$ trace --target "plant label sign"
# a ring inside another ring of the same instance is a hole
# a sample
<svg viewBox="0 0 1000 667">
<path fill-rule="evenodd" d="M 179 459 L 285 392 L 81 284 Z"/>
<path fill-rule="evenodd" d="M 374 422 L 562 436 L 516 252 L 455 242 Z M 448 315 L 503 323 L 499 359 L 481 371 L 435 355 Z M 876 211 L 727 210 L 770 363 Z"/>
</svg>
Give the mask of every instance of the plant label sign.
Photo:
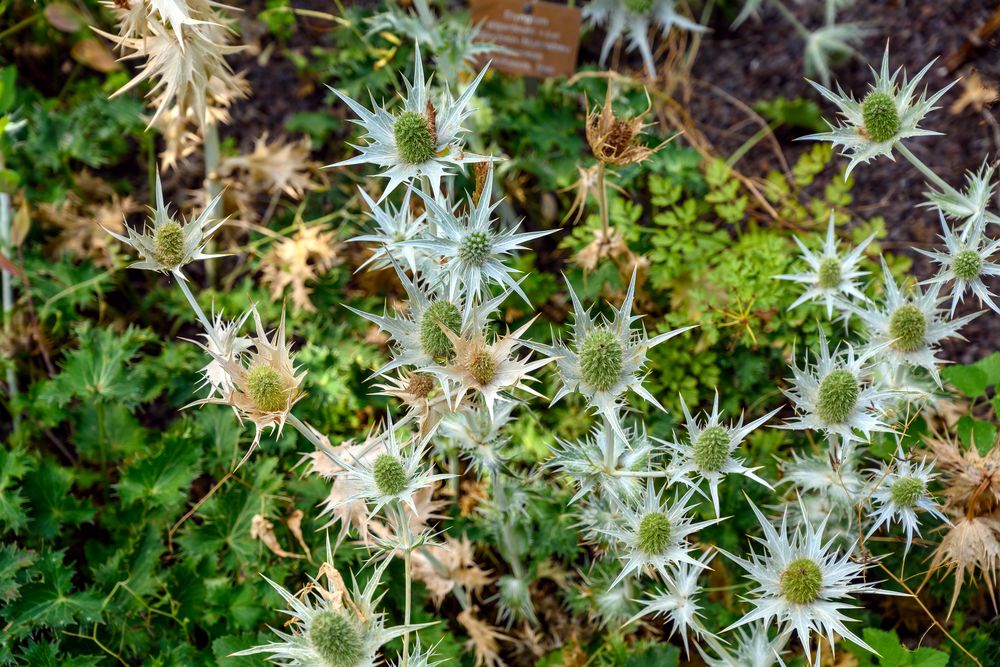
<svg viewBox="0 0 1000 667">
<path fill-rule="evenodd" d="M 581 9 L 551 2 L 524 0 L 471 0 L 472 22 L 481 28 L 476 41 L 495 45 L 501 49 L 488 54 L 494 68 L 507 73 L 538 78 L 572 75 L 575 71 L 580 39 Z"/>
</svg>

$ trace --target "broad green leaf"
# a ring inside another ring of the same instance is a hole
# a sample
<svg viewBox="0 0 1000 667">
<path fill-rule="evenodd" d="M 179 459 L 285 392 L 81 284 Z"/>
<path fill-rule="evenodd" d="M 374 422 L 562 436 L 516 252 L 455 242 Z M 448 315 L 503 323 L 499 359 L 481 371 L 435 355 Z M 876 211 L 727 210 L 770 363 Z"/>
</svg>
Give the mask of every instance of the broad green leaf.
<svg viewBox="0 0 1000 667">
<path fill-rule="evenodd" d="M 948 367 L 942 370 L 941 375 L 958 390 L 968 397 L 976 397 L 984 395 L 989 384 L 987 373 L 977 365 L 960 365 Z"/>
<path fill-rule="evenodd" d="M 36 578 L 30 583 L 22 586 L 20 598 L 0 612 L 6 620 L 16 625 L 43 626 L 58 629 L 78 623 L 93 623 L 100 620 L 101 597 L 90 591 L 77 591 L 72 582 L 74 569 L 63 561 L 64 551 L 55 551 L 47 554 L 40 560 L 36 569 Z"/>
<path fill-rule="evenodd" d="M 997 438 L 997 426 L 992 423 L 975 419 L 967 415 L 958 419 L 957 430 L 960 441 L 968 448 L 975 446 L 980 453 L 985 455 L 993 448 Z"/>
</svg>

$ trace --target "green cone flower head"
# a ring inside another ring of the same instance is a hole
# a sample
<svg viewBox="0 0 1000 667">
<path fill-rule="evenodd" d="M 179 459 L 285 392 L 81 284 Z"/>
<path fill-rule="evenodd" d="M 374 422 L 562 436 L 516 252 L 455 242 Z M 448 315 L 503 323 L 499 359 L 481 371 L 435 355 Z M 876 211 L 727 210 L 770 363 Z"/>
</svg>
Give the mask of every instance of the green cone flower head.
<svg viewBox="0 0 1000 667">
<path fill-rule="evenodd" d="M 327 610 L 322 610 L 314 616 L 308 630 L 308 640 L 316 652 L 328 667 L 350 667 L 357 664 L 363 660 L 365 647 L 361 634 L 352 621 L 342 614 Z"/>
<path fill-rule="evenodd" d="M 928 97 L 926 89 L 918 95 L 916 88 L 933 63 L 929 63 L 910 81 L 904 73 L 900 82 L 901 67 L 890 74 L 888 48 L 886 48 L 879 72 L 872 70 L 875 81 L 862 102 L 838 88 L 836 93 L 824 86 L 814 82 L 810 82 L 825 98 L 837 106 L 843 121 L 837 125 L 830 124 L 831 131 L 805 136 L 803 140 L 829 141 L 835 146 L 842 146 L 842 154 L 850 159 L 846 173 L 850 174 L 857 165 L 866 163 L 880 155 L 891 157 L 894 149 L 908 138 L 941 134 L 919 127 L 924 117 L 936 108 L 936 103 L 955 82 Z"/>
<path fill-rule="evenodd" d="M 780 577 L 781 591 L 785 598 L 793 604 L 809 604 L 818 600 L 823 584 L 823 577 L 821 568 L 816 562 L 808 558 L 801 557 L 794 560 L 785 568 Z"/>
<path fill-rule="evenodd" d="M 462 315 L 457 306 L 449 301 L 440 299 L 431 303 L 422 316 L 420 322 L 420 341 L 424 352 L 433 359 L 449 359 L 453 353 L 453 346 L 444 331 L 444 327 L 456 334 L 460 333 L 462 325 Z"/>
<path fill-rule="evenodd" d="M 951 317 L 967 291 L 971 291 L 982 305 L 986 306 L 1000 314 L 1000 306 L 995 295 L 991 293 L 985 281 L 1000 274 L 1000 264 L 994 259 L 1000 251 L 1000 239 L 991 239 L 984 234 L 983 227 L 984 217 L 976 218 L 975 224 L 967 225 L 958 232 L 950 228 L 943 214 L 939 213 L 942 232 L 941 238 L 945 245 L 944 251 L 917 250 L 939 264 L 938 274 L 926 282 L 932 284 L 951 284 L 951 299 L 949 313 Z"/>
<path fill-rule="evenodd" d="M 586 335 L 579 347 L 579 361 L 582 380 L 600 391 L 606 391 L 610 389 L 619 381 L 623 365 L 623 348 L 620 338 L 607 328 L 599 328 L 592 331 Z"/>
<path fill-rule="evenodd" d="M 160 178 L 157 173 L 155 192 L 155 208 L 151 208 L 152 215 L 141 233 L 127 227 L 127 237 L 105 229 L 111 236 L 133 248 L 140 255 L 141 260 L 132 264 L 129 268 L 143 269 L 173 274 L 180 280 L 186 280 L 181 269 L 190 262 L 225 256 L 214 254 L 205 254 L 204 249 L 212 235 L 225 223 L 225 219 L 220 220 L 210 217 L 220 199 L 221 193 L 195 219 L 183 224 L 173 219 L 165 203 Z"/>
<path fill-rule="evenodd" d="M 661 512 L 656 511 L 646 514 L 640 521 L 637 533 L 637 546 L 644 553 L 648 555 L 658 555 L 663 553 L 670 544 L 670 540 L 672 535 L 670 522 L 666 515 Z"/>
<path fill-rule="evenodd" d="M 943 523 L 950 523 L 930 493 L 928 486 L 934 479 L 934 461 L 925 458 L 918 461 L 906 455 L 900 446 L 887 470 L 884 466 L 868 470 L 875 487 L 869 494 L 875 510 L 870 516 L 872 522 L 866 537 L 870 537 L 883 526 L 890 527 L 897 522 L 902 524 L 906 537 L 904 553 L 909 551 L 914 533 L 920 535 L 918 512 L 923 512 Z"/>
<path fill-rule="evenodd" d="M 429 161 L 434 155 L 436 147 L 435 135 L 436 130 L 425 115 L 414 111 L 404 111 L 396 119 L 393 125 L 393 133 L 400 156 L 409 164 L 416 165 Z"/>
</svg>

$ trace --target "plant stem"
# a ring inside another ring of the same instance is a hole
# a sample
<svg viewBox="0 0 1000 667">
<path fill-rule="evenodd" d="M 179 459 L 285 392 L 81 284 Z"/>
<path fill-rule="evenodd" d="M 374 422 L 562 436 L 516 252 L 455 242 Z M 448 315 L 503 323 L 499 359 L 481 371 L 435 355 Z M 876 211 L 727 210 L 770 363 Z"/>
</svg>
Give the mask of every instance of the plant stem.
<svg viewBox="0 0 1000 667">
<path fill-rule="evenodd" d="M 909 150 L 901 141 L 896 146 L 897 150 L 932 183 L 939 187 L 944 193 L 964 200 L 964 196 L 952 187 L 932 170 Z"/>
<path fill-rule="evenodd" d="M 615 434 L 610 420 L 607 416 L 603 416 L 604 424 L 604 443 L 603 441 L 604 464 L 608 474 L 612 474 L 616 471 L 617 465 L 617 458 L 615 454 Z"/>
<path fill-rule="evenodd" d="M 5 189 L 0 192 L 0 251 L 8 255 L 11 248 L 11 228 L 12 224 L 11 201 L 9 193 Z M 14 300 L 13 296 L 12 275 L 3 269 L 0 273 L 2 284 L 3 325 L 6 336 L 10 339 L 13 323 L 12 313 Z M 15 406 L 19 392 L 16 371 L 11 359 L 10 365 L 6 370 L 6 380 L 14 429 L 18 428 L 20 424 L 20 415 Z M 4 168 L 4 160 L 0 153 L 0 173 Z"/>
<path fill-rule="evenodd" d="M 798 34 L 807 40 L 811 37 L 811 33 L 780 0 L 771 0 L 771 3 L 779 12 L 793 27 Z"/>
<path fill-rule="evenodd" d="M 606 184 L 606 165 L 602 160 L 598 165 L 596 182 L 597 180 L 597 194 L 602 233 L 604 238 L 603 241 L 607 243 L 609 232 L 609 214 L 607 201 Z"/>
<path fill-rule="evenodd" d="M 222 346 L 216 335 L 215 330 L 198 303 L 190 289 L 186 280 L 179 276 L 175 276 L 177 282 L 196 315 L 212 342 L 215 346 L 218 353 L 222 353 Z"/>
<path fill-rule="evenodd" d="M 217 218 L 219 213 L 211 204 L 221 191 L 221 185 L 217 173 L 220 161 L 220 149 L 217 123 L 209 119 L 205 124 L 204 139 L 204 154 L 206 198 L 206 210 L 209 218 Z M 205 262 L 206 273 L 209 285 L 214 284 L 216 261 L 208 258 Z M 208 253 L 211 254 L 213 242 L 209 241 Z"/>
<path fill-rule="evenodd" d="M 404 552 L 404 574 L 405 596 L 404 625 L 408 627 L 411 622 L 411 606 L 412 584 L 411 551 L 408 547 Z M 403 634 L 403 667 L 408 667 L 409 661 L 409 629 Z M 401 511 L 401 518 L 405 520 L 405 517 Z"/>
</svg>

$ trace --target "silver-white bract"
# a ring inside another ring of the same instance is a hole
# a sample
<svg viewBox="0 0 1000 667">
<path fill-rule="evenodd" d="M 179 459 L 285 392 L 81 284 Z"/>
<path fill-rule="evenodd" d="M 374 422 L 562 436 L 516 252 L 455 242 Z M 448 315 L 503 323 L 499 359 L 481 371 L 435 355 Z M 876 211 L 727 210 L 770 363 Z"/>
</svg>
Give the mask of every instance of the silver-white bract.
<svg viewBox="0 0 1000 667">
<path fill-rule="evenodd" d="M 791 367 L 793 374 L 790 388 L 781 390 L 793 402 L 796 414 L 794 418 L 777 427 L 792 430 L 816 430 L 840 436 L 844 443 L 869 441 L 873 433 L 891 431 L 891 426 L 883 420 L 884 402 L 894 396 L 894 392 L 887 392 L 871 383 L 872 368 L 870 362 L 880 348 L 872 348 L 860 355 L 856 354 L 853 346 L 849 343 L 831 353 L 825 334 L 820 330 L 819 351 L 811 365 L 807 359 L 801 368 L 795 361 Z M 854 378 L 858 392 L 852 406 L 845 406 L 846 418 L 833 422 L 821 412 L 820 390 L 824 380 L 836 371 L 846 371 Z"/>
<path fill-rule="evenodd" d="M 959 221 L 963 238 L 967 237 L 970 231 L 980 229 L 984 223 L 1000 223 L 1000 217 L 986 209 L 992 200 L 995 187 L 993 179 L 997 164 L 987 166 L 985 162 L 976 173 L 970 171 L 966 173 L 966 188 L 963 193 L 953 189 L 946 191 L 931 191 L 924 194 L 930 202 L 922 205 L 936 207 L 947 216 Z"/>
<path fill-rule="evenodd" d="M 914 533 L 920 535 L 917 510 L 925 511 L 938 520 L 946 523 L 950 523 L 928 491 L 928 485 L 936 477 L 933 473 L 934 461 L 923 458 L 919 462 L 904 458 L 904 453 L 900 449 L 888 470 L 881 468 L 873 468 L 868 471 L 873 479 L 873 489 L 869 495 L 876 508 L 871 518 L 872 524 L 866 535 L 866 539 L 872 535 L 883 525 L 890 526 L 896 522 L 900 523 L 906 534 L 904 553 L 909 551 Z M 901 493 L 899 484 L 907 485 L 911 483 L 919 484 L 919 493 L 909 490 Z"/>
<path fill-rule="evenodd" d="M 694 506 L 690 502 L 697 489 L 691 488 L 671 502 L 663 498 L 664 488 L 656 490 L 652 479 L 647 479 L 647 485 L 642 498 L 638 504 L 624 503 L 612 498 L 621 513 L 621 520 L 607 531 L 622 564 L 622 570 L 611 586 L 616 585 L 627 577 L 651 569 L 656 571 L 665 582 L 671 579 L 671 567 L 678 563 L 686 563 L 697 568 L 706 569 L 706 565 L 689 555 L 693 548 L 687 537 L 705 527 L 720 522 L 719 518 L 695 523 L 689 515 Z M 648 553 L 640 545 L 640 531 L 644 519 L 653 514 L 663 515 L 669 523 L 669 534 L 663 548 L 658 553 Z"/>
<path fill-rule="evenodd" d="M 789 531 L 786 512 L 778 528 L 772 525 L 748 498 L 748 504 L 756 515 L 764 533 L 764 538 L 750 538 L 764 548 L 760 555 L 750 546 L 749 560 L 721 551 L 746 571 L 746 576 L 755 584 L 747 600 L 755 607 L 725 631 L 762 620 L 768 628 L 773 622 L 780 631 L 794 630 L 806 652 L 807 658 L 811 660 L 813 635 L 826 636 L 832 646 L 837 634 L 871 651 L 876 652 L 845 625 L 852 620 L 842 612 L 858 608 L 854 603 L 856 595 L 868 593 L 894 594 L 877 588 L 875 583 L 862 580 L 867 566 L 851 559 L 851 548 L 842 555 L 831 548 L 834 540 L 824 542 L 825 520 L 814 528 L 807 520 L 793 532 Z M 783 576 L 791 563 L 806 558 L 818 567 L 822 578 L 815 599 L 805 604 L 787 599 L 784 591 Z"/>
<path fill-rule="evenodd" d="M 632 328 L 643 316 L 631 314 L 635 295 L 636 276 L 634 271 L 628 289 L 621 306 L 610 320 L 602 314 L 594 318 L 589 308 L 584 308 L 569 282 L 567 286 L 573 306 L 572 346 L 557 338 L 552 345 L 529 343 L 531 347 L 543 353 L 557 358 L 560 386 L 552 400 L 553 404 L 573 392 L 578 392 L 586 398 L 590 407 L 610 422 L 621 439 L 627 437 L 616 416 L 624 393 L 630 389 L 660 410 L 665 410 L 657 399 L 642 386 L 643 376 L 648 350 L 695 327 L 690 326 L 648 337 L 643 326 Z M 617 379 L 609 388 L 603 390 L 588 383 L 582 378 L 579 351 L 589 334 L 599 330 L 609 332 L 620 345 L 622 352 L 621 370 Z"/>
<path fill-rule="evenodd" d="M 419 177 L 425 177 L 429 182 L 435 195 L 441 196 L 441 178 L 452 173 L 452 167 L 472 163 L 490 161 L 489 157 L 464 152 L 461 137 L 466 131 L 461 125 L 473 111 L 470 105 L 473 95 L 488 68 L 484 68 L 457 99 L 453 99 L 447 88 L 437 101 L 434 121 L 436 141 L 432 157 L 423 162 L 411 165 L 399 152 L 393 127 L 399 116 L 391 113 L 371 97 L 371 111 L 340 91 L 330 88 L 359 118 L 353 122 L 364 128 L 365 145 L 353 147 L 360 151 L 360 155 L 328 166 L 333 167 L 370 163 L 386 169 L 378 175 L 390 179 L 379 201 L 384 199 L 401 184 L 411 183 Z M 418 44 L 415 50 L 415 67 L 413 84 L 404 77 L 405 94 L 401 114 L 408 112 L 425 115 L 429 104 L 433 103 L 430 84 L 425 77 Z"/>
<path fill-rule="evenodd" d="M 742 475 L 770 489 L 770 484 L 756 474 L 760 467 L 746 467 L 744 459 L 734 456 L 744 439 L 752 432 L 767 422 L 779 412 L 779 408 L 745 425 L 742 414 L 736 424 L 722 425 L 719 407 L 719 395 L 716 391 L 711 412 L 703 423 L 693 417 L 681 394 L 680 398 L 687 434 L 687 442 L 679 443 L 656 439 L 677 453 L 669 468 L 673 473 L 670 484 L 680 481 L 692 487 L 698 487 L 701 481 L 707 481 L 716 517 L 720 514 L 718 488 L 724 477 L 729 474 Z M 725 437 L 725 452 L 708 450 L 719 446 L 714 438 Z M 709 435 L 703 437 L 707 430 Z"/>
<path fill-rule="evenodd" d="M 772 667 L 776 664 L 783 664 L 780 657 L 790 637 L 789 632 L 779 633 L 772 640 L 769 636 L 768 624 L 758 620 L 746 628 L 738 628 L 734 650 L 713 644 L 717 657 L 708 656 L 699 645 L 698 650 L 709 667 Z"/>
<path fill-rule="evenodd" d="M 940 387 L 941 381 L 938 366 L 943 361 L 936 357 L 939 344 L 949 338 L 966 339 L 957 332 L 980 313 L 974 313 L 953 319 L 939 306 L 945 297 L 941 295 L 942 283 L 931 284 L 926 291 L 915 285 L 910 295 L 904 295 L 883 258 L 884 294 L 881 304 L 858 309 L 857 313 L 865 326 L 868 343 L 866 355 L 875 354 L 888 366 L 891 372 L 900 367 L 917 367 L 925 369 Z M 923 319 L 923 333 L 916 345 L 901 345 L 897 332 L 893 332 L 893 317 L 905 306 L 911 314 L 919 312 Z"/>
<path fill-rule="evenodd" d="M 874 141 L 865 129 L 862 107 L 863 100 L 857 100 L 838 86 L 836 93 L 816 82 L 809 81 L 823 96 L 838 106 L 845 121 L 837 125 L 828 122 L 832 131 L 804 136 L 802 140 L 830 141 L 834 146 L 842 146 L 842 155 L 850 158 L 846 172 L 848 176 L 857 165 L 866 163 L 881 155 L 893 159 L 892 150 L 904 140 L 913 137 L 938 135 L 942 133 L 921 128 L 919 124 L 929 112 L 937 108 L 935 104 L 955 82 L 928 97 L 926 89 L 918 96 L 916 92 L 919 82 L 934 63 L 929 63 L 910 81 L 904 73 L 901 82 L 897 83 L 902 67 L 889 74 L 889 53 L 887 46 L 879 72 L 872 70 L 875 79 L 870 91 L 888 95 L 895 106 L 900 126 L 893 136 L 884 141 Z"/>
<path fill-rule="evenodd" d="M 789 306 L 789 310 L 808 302 L 819 301 L 825 304 L 828 317 L 832 317 L 834 307 L 846 298 L 862 302 L 869 300 L 859 288 L 858 279 L 869 274 L 857 268 L 865 251 L 875 235 L 871 235 L 855 248 L 842 257 L 838 254 L 835 227 L 835 213 L 831 212 L 823 250 L 819 254 L 812 251 L 797 237 L 793 237 L 802 253 L 802 258 L 808 265 L 809 270 L 801 273 L 776 275 L 777 279 L 792 281 L 806 285 L 806 291 Z"/>
<path fill-rule="evenodd" d="M 300 598 L 270 579 L 264 578 L 282 597 L 289 608 L 280 611 L 290 617 L 291 633 L 271 627 L 280 640 L 230 654 L 235 657 L 268 653 L 268 660 L 284 667 L 324 667 L 329 663 L 320 653 L 309 634 L 317 618 L 330 614 L 335 614 L 344 619 L 353 627 L 359 636 L 361 643 L 356 649 L 357 660 L 345 664 L 349 667 L 375 667 L 379 661 L 379 650 L 382 646 L 405 633 L 426 625 L 397 626 L 389 628 L 385 627 L 385 614 L 376 609 L 385 593 L 375 594 L 388 561 L 376 568 L 362 591 L 354 580 L 351 605 L 338 604 L 339 596 L 324 597 L 315 590 Z"/>
<path fill-rule="evenodd" d="M 517 233 L 517 226 L 500 230 L 494 228 L 493 212 L 502 200 L 492 203 L 492 171 L 487 176 L 478 201 L 473 205 L 471 197 L 464 212 L 457 214 L 458 206 L 448 206 L 420 191 L 413 189 L 424 201 L 433 229 L 429 225 L 422 237 L 406 242 L 401 245 L 422 249 L 444 260 L 442 269 L 447 281 L 449 298 L 456 299 L 460 293 L 466 295 L 465 312 L 469 311 L 474 303 L 483 297 L 490 285 L 500 285 L 512 290 L 530 304 L 528 297 L 513 276 L 519 272 L 503 263 L 514 251 L 527 249 L 524 243 L 553 233 L 557 230 Z"/>
<path fill-rule="evenodd" d="M 995 312 L 1000 313 L 1000 306 L 995 301 L 996 295 L 990 292 L 984 281 L 984 277 L 1000 275 L 1000 265 L 992 260 L 1000 250 L 1000 240 L 987 238 L 981 229 L 968 229 L 968 235 L 956 235 L 946 222 L 943 214 L 939 214 L 943 233 L 941 237 L 945 244 L 946 251 L 929 251 L 917 248 L 917 252 L 929 257 L 940 266 L 939 271 L 935 276 L 925 281 L 923 284 L 952 283 L 949 315 L 953 316 L 958 305 L 962 300 L 967 290 L 972 292 L 979 300 L 980 304 L 988 307 Z M 975 277 L 970 277 L 967 273 L 971 269 L 975 269 Z"/>
<path fill-rule="evenodd" d="M 202 378 L 199 388 L 209 387 L 209 396 L 215 395 L 224 396 L 234 389 L 233 379 L 219 358 L 235 362 L 254 345 L 249 337 L 239 334 L 243 326 L 253 311 L 247 311 L 241 316 L 233 320 L 226 320 L 221 312 L 213 315 L 211 323 L 213 329 L 200 335 L 206 340 L 203 345 L 209 352 L 212 360 L 200 370 Z"/>
<path fill-rule="evenodd" d="M 638 601 L 642 604 L 641 610 L 630 619 L 628 624 L 648 615 L 667 617 L 671 625 L 669 638 L 678 632 L 681 636 L 686 654 L 691 655 L 688 637 L 690 633 L 696 638 L 711 635 L 702 622 L 701 605 L 698 599 L 703 592 L 698 580 L 704 569 L 708 569 L 708 562 L 716 555 L 711 551 L 707 551 L 699 557 L 697 567 L 685 562 L 676 563 L 663 589 L 655 590 L 646 598 Z"/>
<path fill-rule="evenodd" d="M 626 0 L 594 0 L 583 7 L 583 16 L 591 27 L 600 26 L 604 28 L 606 33 L 600 56 L 600 65 L 604 65 L 612 47 L 622 37 L 627 35 L 629 41 L 628 50 L 639 50 L 649 77 L 655 77 L 656 71 L 649 36 L 650 29 L 657 25 L 665 36 L 673 27 L 696 32 L 704 31 L 705 27 L 685 17 L 677 12 L 675 0 L 651 0 L 645 3 Z"/>
<path fill-rule="evenodd" d="M 105 229 L 111 236 L 135 249 L 142 259 L 131 264 L 129 268 L 142 269 L 173 274 L 178 280 L 187 280 L 181 269 L 186 265 L 194 261 L 226 256 L 219 254 L 206 254 L 204 250 L 210 238 L 227 220 L 211 216 L 222 196 L 221 192 L 195 219 L 185 223 L 179 223 L 173 219 L 165 205 L 160 177 L 157 172 L 155 187 L 155 208 L 151 208 L 152 216 L 141 233 L 126 226 L 127 237 Z M 157 234 L 164 226 L 178 224 L 183 232 L 183 245 L 177 262 L 165 263 L 159 253 L 156 248 Z M 162 259 L 157 259 L 156 254 L 160 255 Z"/>
<path fill-rule="evenodd" d="M 398 208 L 387 202 L 380 206 L 370 198 L 363 188 L 359 187 L 359 193 L 369 209 L 369 216 L 375 221 L 376 229 L 373 233 L 353 237 L 348 241 L 375 244 L 372 254 L 356 271 L 385 269 L 392 265 L 395 258 L 403 264 L 416 277 L 427 264 L 427 255 L 419 249 L 404 243 L 419 237 L 424 231 L 426 212 L 414 217 L 410 206 L 411 192 L 407 191 L 401 204 Z"/>
</svg>

